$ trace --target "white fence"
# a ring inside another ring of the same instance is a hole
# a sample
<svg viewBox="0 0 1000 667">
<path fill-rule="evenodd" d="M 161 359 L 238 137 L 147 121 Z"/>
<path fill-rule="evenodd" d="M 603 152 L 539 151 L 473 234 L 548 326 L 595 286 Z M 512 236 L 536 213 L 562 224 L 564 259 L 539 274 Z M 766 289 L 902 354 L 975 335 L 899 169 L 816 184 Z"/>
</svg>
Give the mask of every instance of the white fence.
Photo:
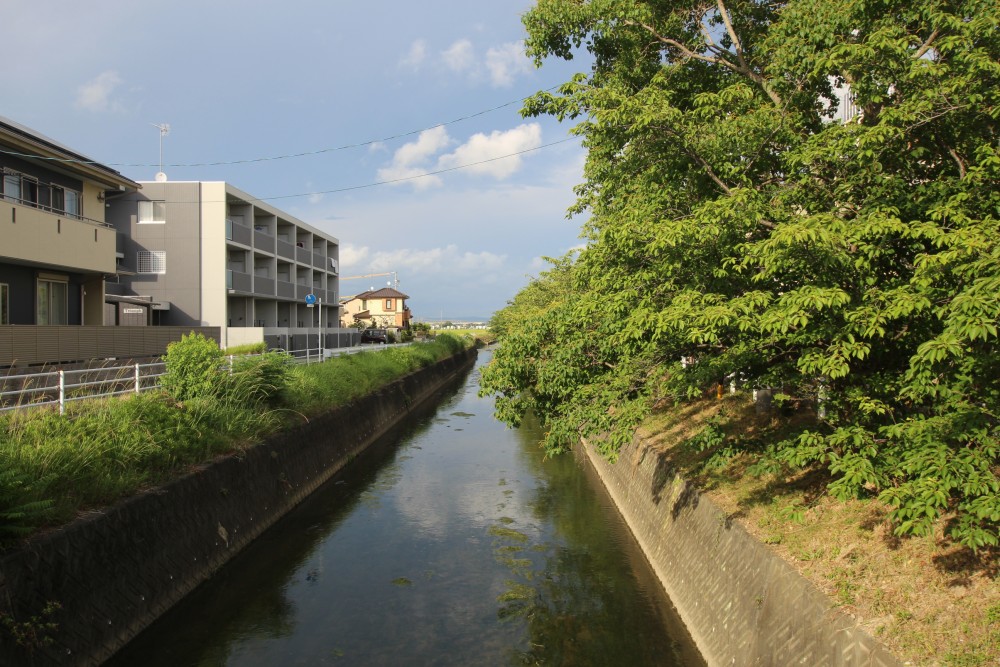
<svg viewBox="0 0 1000 667">
<path fill-rule="evenodd" d="M 165 373 L 165 365 L 163 361 L 150 363 L 123 365 L 0 376 L 0 412 L 30 407 L 53 406 L 58 405 L 60 414 L 64 413 L 66 404 L 73 401 L 123 395 L 161 388 L 160 379 Z M 347 348 L 311 349 L 284 351 L 291 359 L 293 363 L 302 364 L 318 363 L 335 356 L 405 346 L 411 343 L 384 345 L 366 345 Z M 234 361 L 248 355 L 227 355 L 226 367 L 231 373 Z"/>
</svg>

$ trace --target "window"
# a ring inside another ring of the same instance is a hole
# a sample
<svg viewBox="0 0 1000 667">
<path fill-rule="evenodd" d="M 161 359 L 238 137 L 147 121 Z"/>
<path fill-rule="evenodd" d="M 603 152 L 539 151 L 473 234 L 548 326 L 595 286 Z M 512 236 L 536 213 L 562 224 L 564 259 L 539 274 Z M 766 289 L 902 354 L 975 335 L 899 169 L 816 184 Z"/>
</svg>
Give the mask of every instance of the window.
<svg viewBox="0 0 1000 667">
<path fill-rule="evenodd" d="M 137 263 L 137 273 L 142 274 L 166 274 L 166 251 L 147 251 L 143 250 L 138 252 Z"/>
<path fill-rule="evenodd" d="M 79 217 L 80 213 L 80 193 L 57 186 L 52 186 L 52 200 L 51 205 L 53 210 L 62 212 L 75 217 Z"/>
<path fill-rule="evenodd" d="M 5 199 L 15 201 L 20 201 L 21 195 L 21 181 L 20 174 L 14 173 L 9 173 L 5 172 L 3 176 L 3 194 Z"/>
<path fill-rule="evenodd" d="M 393 299 L 386 299 L 385 302 L 385 311 L 389 311 L 393 310 Z"/>
<path fill-rule="evenodd" d="M 9 285 L 0 283 L 0 325 L 6 324 L 10 324 L 9 303 Z"/>
<path fill-rule="evenodd" d="M 138 222 L 141 224 L 161 224 L 165 223 L 165 219 L 166 205 L 165 201 L 140 201 L 138 204 Z"/>
<path fill-rule="evenodd" d="M 41 325 L 64 325 L 68 323 L 68 282 L 40 278 L 37 282 L 37 311 L 36 324 Z"/>
</svg>

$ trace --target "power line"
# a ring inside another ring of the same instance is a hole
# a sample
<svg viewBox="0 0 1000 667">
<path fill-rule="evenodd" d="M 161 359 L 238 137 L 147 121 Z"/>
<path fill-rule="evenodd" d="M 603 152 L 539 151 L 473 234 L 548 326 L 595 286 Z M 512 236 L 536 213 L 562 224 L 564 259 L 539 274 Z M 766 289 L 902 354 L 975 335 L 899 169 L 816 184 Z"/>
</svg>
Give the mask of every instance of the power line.
<svg viewBox="0 0 1000 667">
<path fill-rule="evenodd" d="M 281 199 L 296 198 L 318 195 L 332 194 L 398 183 L 455 171 L 525 154 L 574 140 L 577 137 L 568 137 L 563 139 L 520 151 L 475 162 L 410 176 L 335 189 L 328 190 L 268 197 L 253 198 L 254 201 L 269 201 Z"/>
<path fill-rule="evenodd" d="M 114 167 L 158 167 L 184 168 L 249 164 L 305 157 L 369 146 L 419 134 L 425 131 L 458 123 L 487 114 L 512 105 L 521 103 L 530 98 L 522 97 L 485 110 L 480 111 L 451 120 L 442 122 L 420 129 L 408 131 L 379 139 L 374 139 L 332 147 L 303 152 L 226 161 L 191 163 L 181 163 L 161 165 L 138 163 L 121 163 L 99 162 L 88 160 L 49 157 L 4 150 L 0 149 L 0 153 L 22 158 L 26 158 L 71 164 L 100 165 Z M 548 92 L 558 88 L 559 84 L 540 92 Z"/>
</svg>

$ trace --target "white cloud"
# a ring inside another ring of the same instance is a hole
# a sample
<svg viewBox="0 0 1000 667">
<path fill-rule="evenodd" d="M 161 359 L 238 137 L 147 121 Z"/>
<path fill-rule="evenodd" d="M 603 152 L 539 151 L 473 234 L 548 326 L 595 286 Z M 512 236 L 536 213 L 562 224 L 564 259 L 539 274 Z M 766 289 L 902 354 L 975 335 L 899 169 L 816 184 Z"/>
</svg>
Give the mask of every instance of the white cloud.
<svg viewBox="0 0 1000 667">
<path fill-rule="evenodd" d="M 410 166 L 424 161 L 452 142 L 446 130 L 442 125 L 421 132 L 416 141 L 405 144 L 395 152 L 393 163 L 400 166 Z"/>
<path fill-rule="evenodd" d="M 468 172 L 492 175 L 500 180 L 514 174 L 521 166 L 522 156 L 513 154 L 541 146 L 541 126 L 537 123 L 528 123 L 504 132 L 496 130 L 489 135 L 477 133 L 452 153 L 441 156 L 438 162 L 438 168 L 449 168 L 462 165 L 469 165 Z M 489 162 L 484 161 L 507 155 L 511 156 Z"/>
<path fill-rule="evenodd" d="M 368 246 L 358 249 L 348 246 L 341 249 L 341 263 L 359 272 L 369 270 L 374 272 L 395 271 L 402 271 L 410 275 L 429 274 L 456 274 L 467 275 L 498 270 L 504 265 L 507 256 L 485 251 L 476 252 L 460 251 L 456 245 L 450 244 L 446 246 L 427 249 L 417 249 L 403 248 L 391 250 L 381 250 L 370 254 Z"/>
<path fill-rule="evenodd" d="M 462 39 L 457 41 L 441 54 L 443 60 L 449 69 L 456 72 L 463 72 L 474 68 L 475 64 L 475 56 L 472 44 L 468 39 Z"/>
<path fill-rule="evenodd" d="M 112 97 L 115 90 L 123 81 L 116 71 L 109 70 L 102 73 L 92 80 L 80 86 L 77 91 L 77 97 L 75 105 L 80 108 L 95 112 L 116 111 L 122 111 L 123 107 L 120 101 Z"/>
<path fill-rule="evenodd" d="M 382 181 L 394 181 L 402 179 L 411 179 L 411 184 L 418 190 L 423 190 L 441 184 L 441 179 L 435 176 L 417 177 L 431 170 L 427 162 L 432 156 L 450 144 L 451 140 L 444 127 L 436 127 L 421 132 L 416 141 L 407 143 L 397 149 L 389 166 L 378 170 L 378 178 Z"/>
<path fill-rule="evenodd" d="M 420 68 L 420 67 L 426 59 L 427 51 L 426 42 L 419 38 L 412 43 L 408 52 L 398 63 L 402 66 L 407 67 L 415 70 Z"/>
<path fill-rule="evenodd" d="M 349 244 L 342 244 L 340 247 L 340 256 L 341 270 L 349 269 L 352 273 L 366 262 L 370 254 L 369 248 L 366 246 L 359 247 Z"/>
<path fill-rule="evenodd" d="M 491 47 L 486 53 L 486 66 L 489 71 L 492 84 L 498 87 L 508 87 L 512 85 L 516 75 L 530 73 L 533 68 L 532 62 L 528 59 L 524 52 L 523 42 L 512 42 L 503 44 L 499 47 Z"/>
</svg>

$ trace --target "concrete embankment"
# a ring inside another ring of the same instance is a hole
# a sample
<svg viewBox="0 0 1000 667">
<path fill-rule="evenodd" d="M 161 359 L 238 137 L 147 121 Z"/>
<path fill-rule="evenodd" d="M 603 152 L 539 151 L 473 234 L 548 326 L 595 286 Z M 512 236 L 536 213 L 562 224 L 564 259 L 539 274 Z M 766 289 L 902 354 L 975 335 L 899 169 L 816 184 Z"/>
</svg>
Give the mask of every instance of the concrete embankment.
<svg viewBox="0 0 1000 667">
<path fill-rule="evenodd" d="M 142 494 L 29 541 L 22 549 L 5 554 L 0 561 L 0 614 L 19 623 L 15 628 L 28 634 L 17 644 L 9 627 L 0 629 L 0 665 L 99 665 L 225 563 L 388 430 L 462 378 L 475 362 L 476 350 L 469 350 L 398 380 L 377 393 L 299 425 L 239 454 L 220 458 L 167 485 Z M 57 602 L 60 608 L 47 615 L 42 612 L 48 602 Z"/>
<path fill-rule="evenodd" d="M 722 666 L 897 666 L 902 663 L 792 567 L 761 544 L 690 484 L 670 470 L 658 453 L 636 440 L 621 452 L 617 464 L 611 464 L 586 443 L 581 446 L 632 531 L 709 665 Z"/>
</svg>

